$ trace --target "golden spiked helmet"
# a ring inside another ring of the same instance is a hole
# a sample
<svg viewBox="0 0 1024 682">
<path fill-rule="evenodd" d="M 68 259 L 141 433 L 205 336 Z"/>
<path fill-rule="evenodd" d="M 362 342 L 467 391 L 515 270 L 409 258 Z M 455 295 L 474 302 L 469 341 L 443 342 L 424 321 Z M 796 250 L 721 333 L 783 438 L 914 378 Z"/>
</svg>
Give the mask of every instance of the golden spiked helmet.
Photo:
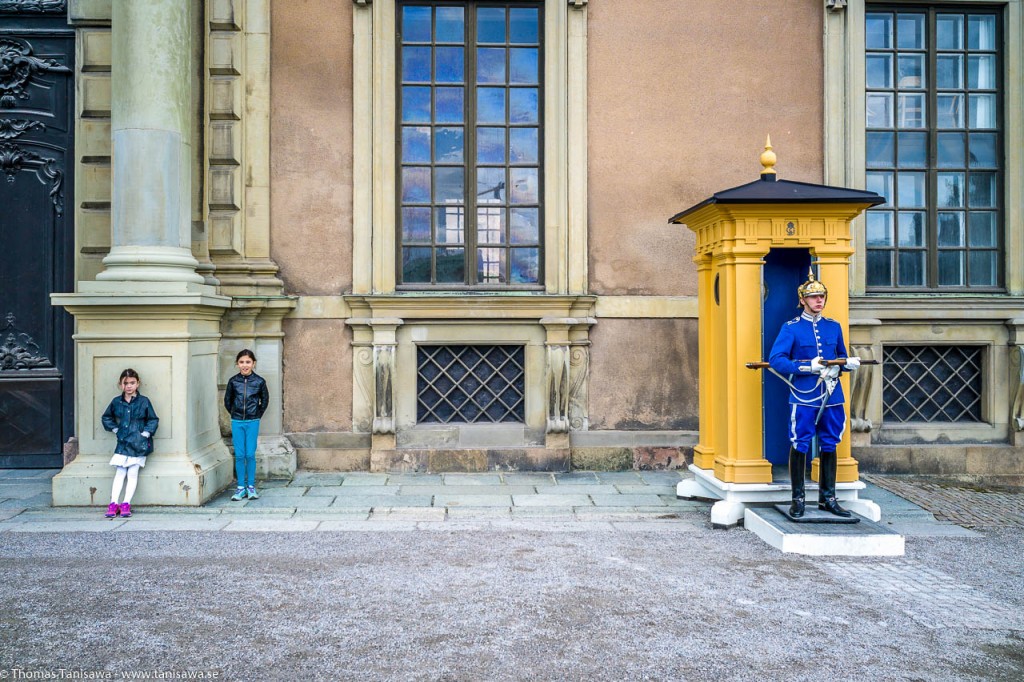
<svg viewBox="0 0 1024 682">
<path fill-rule="evenodd" d="M 807 281 L 806 281 L 798 287 L 798 295 L 800 299 L 804 298 L 811 295 L 824 295 L 827 299 L 827 289 L 822 283 L 816 280 L 812 269 L 809 268 Z"/>
</svg>

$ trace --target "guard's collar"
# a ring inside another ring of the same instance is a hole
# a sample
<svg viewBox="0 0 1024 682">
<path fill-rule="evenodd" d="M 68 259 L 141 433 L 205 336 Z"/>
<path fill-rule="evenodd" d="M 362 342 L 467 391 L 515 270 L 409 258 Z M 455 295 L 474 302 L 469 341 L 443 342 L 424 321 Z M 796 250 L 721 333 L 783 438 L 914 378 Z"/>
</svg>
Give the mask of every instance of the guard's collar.
<svg viewBox="0 0 1024 682">
<path fill-rule="evenodd" d="M 821 314 L 815 315 L 810 315 L 805 311 L 801 313 L 801 317 L 806 320 L 813 322 L 817 322 L 821 320 L 822 316 Z"/>
</svg>

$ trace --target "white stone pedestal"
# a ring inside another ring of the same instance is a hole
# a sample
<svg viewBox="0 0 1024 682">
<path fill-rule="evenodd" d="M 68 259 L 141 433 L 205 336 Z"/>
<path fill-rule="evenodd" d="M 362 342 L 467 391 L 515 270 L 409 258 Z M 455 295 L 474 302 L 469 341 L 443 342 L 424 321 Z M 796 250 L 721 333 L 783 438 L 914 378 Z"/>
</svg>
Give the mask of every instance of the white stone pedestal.
<svg viewBox="0 0 1024 682">
<path fill-rule="evenodd" d="M 746 508 L 751 504 L 785 503 L 791 501 L 792 495 L 790 482 L 749 484 L 726 483 L 716 478 L 712 470 L 705 470 L 691 464 L 688 469 L 694 474 L 694 478 L 681 481 L 677 486 L 677 497 L 681 499 L 704 499 L 717 500 L 710 511 L 713 528 L 728 528 L 736 526 L 743 520 Z M 881 508 L 871 500 L 858 498 L 859 491 L 866 487 L 862 481 L 836 484 L 836 496 L 843 506 L 874 522 L 881 520 Z M 809 479 L 805 482 L 805 494 L 809 504 L 817 504 L 818 485 Z"/>
</svg>

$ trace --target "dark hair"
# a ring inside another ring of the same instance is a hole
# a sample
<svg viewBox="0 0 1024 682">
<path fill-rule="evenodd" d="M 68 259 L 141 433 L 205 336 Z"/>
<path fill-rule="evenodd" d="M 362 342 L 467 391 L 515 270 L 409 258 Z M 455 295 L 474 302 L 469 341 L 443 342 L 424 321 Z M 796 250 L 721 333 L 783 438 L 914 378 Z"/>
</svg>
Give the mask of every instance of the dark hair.
<svg viewBox="0 0 1024 682">
<path fill-rule="evenodd" d="M 121 374 L 117 385 L 121 385 L 126 378 L 135 378 L 141 384 L 141 379 L 139 375 L 135 370 L 131 368 L 126 368 Z"/>
<path fill-rule="evenodd" d="M 246 349 L 242 349 L 236 356 L 236 363 L 243 357 L 247 357 L 251 358 L 254 363 L 256 362 L 256 358 L 252 350 Z"/>
</svg>

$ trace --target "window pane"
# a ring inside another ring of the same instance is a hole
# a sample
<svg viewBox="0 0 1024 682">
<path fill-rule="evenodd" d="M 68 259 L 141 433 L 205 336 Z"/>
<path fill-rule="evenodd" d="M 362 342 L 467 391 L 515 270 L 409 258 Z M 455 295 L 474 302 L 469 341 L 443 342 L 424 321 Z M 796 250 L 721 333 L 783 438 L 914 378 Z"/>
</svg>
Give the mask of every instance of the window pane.
<svg viewBox="0 0 1024 682">
<path fill-rule="evenodd" d="M 893 246 L 893 213 L 886 211 L 868 211 L 866 218 L 866 246 L 889 247 Z"/>
<path fill-rule="evenodd" d="M 423 127 L 414 127 L 406 126 L 402 128 L 402 161 L 414 163 L 429 163 L 430 159 L 430 128 L 425 126 Z"/>
<path fill-rule="evenodd" d="M 538 171 L 536 168 L 510 168 L 511 184 L 511 203 L 518 204 L 531 204 L 539 202 Z"/>
<path fill-rule="evenodd" d="M 429 82 L 431 74 L 431 47 L 422 47 L 404 46 L 402 49 L 402 78 L 403 82 Z"/>
<path fill-rule="evenodd" d="M 866 282 L 868 286 L 892 286 L 892 259 L 893 255 L 890 251 L 868 250 L 866 256 L 866 263 L 867 267 Z"/>
<path fill-rule="evenodd" d="M 878 167 L 885 168 L 889 168 L 893 166 L 894 156 L 894 133 L 888 132 L 867 132 L 866 137 L 866 163 L 869 168 Z"/>
<path fill-rule="evenodd" d="M 435 82 L 460 83 L 464 81 L 464 51 L 462 47 L 439 47 L 435 49 Z"/>
<path fill-rule="evenodd" d="M 402 218 L 402 238 L 403 242 L 424 242 L 429 243 L 431 239 L 430 208 L 426 207 L 403 207 L 401 212 Z"/>
<path fill-rule="evenodd" d="M 506 160 L 505 147 L 505 128 L 489 128 L 481 127 L 477 129 L 477 159 L 478 163 L 487 164 L 504 164 Z"/>
<path fill-rule="evenodd" d="M 516 248 L 511 250 L 511 281 L 514 283 L 536 283 L 538 280 L 538 272 L 539 254 L 537 248 Z"/>
<path fill-rule="evenodd" d="M 937 166 L 941 168 L 963 168 L 965 164 L 965 135 L 962 133 L 937 133 Z"/>
<path fill-rule="evenodd" d="M 975 50 L 995 50 L 995 17 L 991 15 L 971 15 L 968 20 L 968 49 Z"/>
<path fill-rule="evenodd" d="M 892 56 L 887 54 L 868 54 L 866 57 L 866 86 L 869 88 L 888 88 L 892 87 Z"/>
<path fill-rule="evenodd" d="M 505 168 L 478 168 L 477 175 L 477 202 L 481 204 L 492 203 L 504 203 L 506 199 Z"/>
<path fill-rule="evenodd" d="M 510 242 L 514 244 L 535 244 L 539 242 L 539 209 L 533 208 L 512 208 L 510 212 Z"/>
<path fill-rule="evenodd" d="M 925 55 L 903 55 L 901 54 L 898 59 L 898 69 L 899 73 L 898 82 L 899 89 L 918 88 L 923 88 L 926 82 L 924 77 L 925 61 Z"/>
<path fill-rule="evenodd" d="M 902 172 L 898 174 L 898 206 L 902 208 L 915 208 L 919 207 L 923 208 L 926 206 L 925 183 L 925 174 L 916 172 Z"/>
<path fill-rule="evenodd" d="M 936 28 L 937 36 L 937 47 L 941 50 L 946 50 L 950 49 L 955 50 L 963 48 L 963 15 L 941 14 L 937 16 Z"/>
<path fill-rule="evenodd" d="M 477 121 L 480 123 L 505 123 L 505 96 L 506 90 L 503 88 L 479 88 L 477 91 Z"/>
<path fill-rule="evenodd" d="M 449 205 L 435 209 L 436 228 L 435 235 L 435 241 L 439 244 L 461 244 L 465 242 L 465 210 L 463 206 Z"/>
<path fill-rule="evenodd" d="M 464 159 L 464 133 L 462 127 L 440 127 L 435 129 L 435 163 L 462 163 Z"/>
<path fill-rule="evenodd" d="M 914 212 L 900 211 L 899 215 L 898 242 L 900 247 L 916 247 L 925 246 L 925 236 L 926 214 L 923 212 Z"/>
<path fill-rule="evenodd" d="M 923 128 L 926 124 L 925 95 L 921 94 L 900 94 L 898 97 L 899 115 L 898 122 L 898 127 L 903 128 Z"/>
<path fill-rule="evenodd" d="M 510 73 L 509 82 L 517 84 L 534 84 L 539 82 L 538 57 L 538 50 L 534 48 L 512 48 L 509 52 L 510 65 L 509 69 Z"/>
<path fill-rule="evenodd" d="M 898 260 L 899 268 L 898 284 L 901 286 L 922 286 L 925 282 L 925 253 L 917 250 L 912 252 L 900 252 Z"/>
<path fill-rule="evenodd" d="M 506 282 L 505 269 L 505 264 L 506 250 L 502 248 L 479 248 L 477 251 L 477 277 L 479 282 L 491 284 L 500 284 Z"/>
<path fill-rule="evenodd" d="M 497 84 L 504 84 L 506 81 L 505 68 L 505 49 L 501 48 L 477 48 L 477 79 L 478 83 Z"/>
<path fill-rule="evenodd" d="M 937 96 L 937 106 L 938 120 L 937 124 L 939 128 L 964 128 L 963 94 L 956 94 L 954 95 L 941 95 Z"/>
<path fill-rule="evenodd" d="M 936 72 L 937 87 L 941 89 L 959 89 L 963 87 L 963 59 L 962 55 L 941 55 L 937 57 Z"/>
<path fill-rule="evenodd" d="M 505 8 L 492 8 L 480 7 L 477 11 L 478 35 L 478 42 L 485 43 L 505 43 Z"/>
<path fill-rule="evenodd" d="M 970 147 L 969 158 L 971 168 L 996 168 L 998 164 L 996 143 L 998 139 L 994 133 L 974 133 L 969 136 Z"/>
<path fill-rule="evenodd" d="M 427 6 L 404 6 L 402 10 L 402 22 L 401 29 L 403 42 L 424 42 L 429 43 L 431 39 L 431 8 Z"/>
<path fill-rule="evenodd" d="M 866 119 L 867 127 L 872 128 L 888 128 L 893 126 L 893 95 L 882 93 L 868 93 L 866 97 Z"/>
<path fill-rule="evenodd" d="M 438 167 L 434 169 L 435 186 L 434 191 L 434 201 L 438 203 L 464 203 L 464 170 L 460 167 Z"/>
<path fill-rule="evenodd" d="M 429 283 L 431 280 L 431 249 L 428 247 L 403 248 L 403 257 L 402 278 L 404 283 Z"/>
<path fill-rule="evenodd" d="M 990 173 L 976 172 L 971 174 L 970 179 L 970 190 L 969 203 L 971 207 L 987 208 L 996 206 L 997 191 L 996 184 L 996 173 Z"/>
<path fill-rule="evenodd" d="M 425 167 L 402 167 L 402 182 L 401 197 L 403 203 L 428 203 L 430 200 L 430 190 L 431 186 L 430 175 L 430 169 Z"/>
<path fill-rule="evenodd" d="M 539 113 L 538 90 L 534 88 L 516 88 L 510 90 L 510 96 L 509 119 L 511 123 L 539 123 Z"/>
<path fill-rule="evenodd" d="M 510 8 L 509 13 L 510 35 L 509 42 L 521 44 L 526 43 L 536 43 L 539 41 L 538 30 L 538 17 L 537 10 L 532 8 Z"/>
<path fill-rule="evenodd" d="M 965 243 L 965 239 L 964 212 L 938 212 L 938 247 L 962 247 Z"/>
<path fill-rule="evenodd" d="M 940 251 L 938 255 L 938 282 L 940 286 L 963 286 L 965 281 L 964 272 L 965 265 L 964 258 L 964 252 L 960 251 Z"/>
<path fill-rule="evenodd" d="M 997 252 L 993 251 L 972 251 L 969 256 L 970 274 L 970 279 L 969 284 L 973 286 L 995 286 L 997 281 Z"/>
<path fill-rule="evenodd" d="M 989 212 L 971 212 L 969 218 L 970 223 L 969 238 L 969 245 L 972 247 L 994 247 L 997 245 L 996 240 L 996 228 L 995 213 Z"/>
<path fill-rule="evenodd" d="M 493 206 L 480 206 L 477 210 L 477 242 L 482 245 L 501 244 L 505 243 L 504 232 L 504 224 L 505 208 Z"/>
<path fill-rule="evenodd" d="M 899 14 L 897 21 L 897 49 L 924 49 L 925 45 L 924 31 L 925 21 L 925 15 L 917 14 Z"/>
<path fill-rule="evenodd" d="M 938 173 L 937 190 L 937 205 L 940 207 L 951 207 L 955 208 L 964 206 L 964 173 Z"/>
<path fill-rule="evenodd" d="M 431 87 L 402 87 L 402 121 L 406 123 L 429 123 L 431 119 Z"/>
<path fill-rule="evenodd" d="M 867 13 L 865 17 L 865 44 L 867 49 L 888 49 L 892 47 L 892 15 L 880 13 Z"/>
<path fill-rule="evenodd" d="M 464 27 L 464 11 L 462 7 L 447 7 L 441 6 L 436 8 L 436 41 L 450 43 L 463 43 L 465 30 Z"/>
<path fill-rule="evenodd" d="M 464 248 L 440 248 L 435 250 L 435 259 L 437 276 L 435 280 L 439 283 L 461 283 L 465 281 L 465 252 Z"/>
<path fill-rule="evenodd" d="M 968 55 L 968 87 L 972 89 L 994 89 L 996 85 L 995 55 Z"/>
<path fill-rule="evenodd" d="M 927 166 L 927 133 L 901 132 L 898 135 L 898 166 L 902 168 L 922 168 Z"/>
<path fill-rule="evenodd" d="M 889 172 L 868 172 L 866 175 L 866 189 L 879 195 L 885 198 L 886 202 L 883 206 L 891 206 L 894 195 L 893 188 L 893 173 Z"/>
<path fill-rule="evenodd" d="M 510 151 L 512 163 L 537 163 L 539 159 L 538 154 L 539 150 L 538 143 L 538 128 L 514 128 L 510 130 Z"/>
<path fill-rule="evenodd" d="M 996 127 L 996 98 L 994 94 L 969 94 L 969 125 L 971 128 L 992 129 Z"/>
<path fill-rule="evenodd" d="M 464 89 L 460 87 L 438 87 L 435 91 L 435 121 L 442 123 L 461 123 L 464 119 L 464 104 L 463 97 Z"/>
</svg>

